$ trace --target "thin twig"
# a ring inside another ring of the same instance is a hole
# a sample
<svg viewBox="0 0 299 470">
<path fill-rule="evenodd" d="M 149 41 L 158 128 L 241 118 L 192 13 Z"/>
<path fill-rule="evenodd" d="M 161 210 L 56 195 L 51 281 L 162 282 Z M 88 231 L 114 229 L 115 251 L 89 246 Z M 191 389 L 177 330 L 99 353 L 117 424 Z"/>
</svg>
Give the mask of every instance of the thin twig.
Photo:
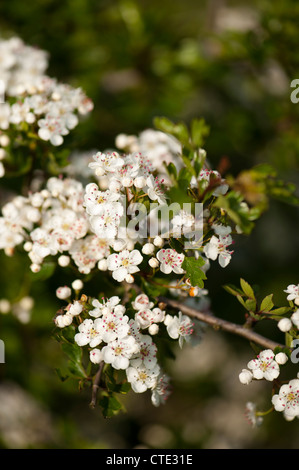
<svg viewBox="0 0 299 470">
<path fill-rule="evenodd" d="M 103 362 L 105 361 L 101 361 L 99 368 L 94 378 L 92 388 L 92 396 L 91 400 L 90 405 L 91 408 L 95 408 L 97 400 L 97 395 L 101 378 L 102 371 L 105 363 Z"/>
<path fill-rule="evenodd" d="M 268 349 L 274 350 L 277 347 L 284 348 L 287 346 L 273 341 L 257 333 L 250 329 L 246 328 L 241 325 L 236 324 L 216 317 L 210 314 L 199 311 L 182 303 L 162 297 L 159 297 L 159 301 L 164 303 L 170 307 L 179 310 L 190 317 L 197 319 L 217 329 L 232 333 L 239 336 L 243 337 Z"/>
</svg>

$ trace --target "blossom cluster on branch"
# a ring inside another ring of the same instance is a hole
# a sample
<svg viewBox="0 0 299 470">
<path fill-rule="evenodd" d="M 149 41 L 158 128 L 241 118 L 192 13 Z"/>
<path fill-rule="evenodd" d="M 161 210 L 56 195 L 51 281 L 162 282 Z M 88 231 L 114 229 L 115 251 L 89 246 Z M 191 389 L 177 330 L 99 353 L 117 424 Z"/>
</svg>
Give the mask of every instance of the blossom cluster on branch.
<svg viewBox="0 0 299 470">
<path fill-rule="evenodd" d="M 16 173 L 24 179 L 20 193 L 7 196 L 0 219 L 0 247 L 8 257 L 24 251 L 28 254 L 29 268 L 33 274 L 44 273 L 50 265 L 49 277 L 58 269 L 65 270 L 66 279 L 75 272 L 76 280 L 56 289 L 56 297 L 64 302 L 54 318 L 55 335 L 70 360 L 70 374 L 79 380 L 81 387 L 90 386 L 92 390 L 92 407 L 99 403 L 105 416 L 111 416 L 123 408 L 115 396 L 132 390 L 136 393 L 151 392 L 152 403 L 157 406 L 170 395 L 170 379 L 164 370 L 167 354 L 178 344 L 181 349 L 185 342 L 194 345 L 200 342 L 206 323 L 211 323 L 210 299 L 205 284 L 211 262 L 217 262 L 221 268 L 226 268 L 233 258 L 235 237 L 250 235 L 256 221 L 266 209 L 269 197 L 282 191 L 284 200 L 288 197 L 294 203 L 293 188 L 276 180 L 275 173 L 268 165 L 259 165 L 247 173 L 251 183 L 264 196 L 253 205 L 232 177 L 224 178 L 218 170 L 213 169 L 202 146 L 208 129 L 203 120 L 195 119 L 188 128 L 184 123 L 174 124 L 166 118 L 156 118 L 155 128 L 142 131 L 139 136 L 117 135 L 113 150 L 97 149 L 86 163 L 87 172 L 81 172 L 86 159 L 70 159 L 68 167 L 55 148 L 63 144 L 63 137 L 79 123 L 78 115 L 88 113 L 94 106 L 81 89 L 76 89 L 43 75 L 47 64 L 45 53 L 26 46 L 18 38 L 0 42 L 8 101 L 0 106 L 0 143 L 4 165 L 11 177 Z M 289 307 L 275 308 L 271 294 L 259 304 L 252 287 L 242 279 L 240 288 L 229 285 L 225 288 L 238 299 L 245 311 L 244 326 L 230 328 L 231 332 L 247 331 L 265 318 L 277 321 L 279 330 L 287 333 L 289 342 L 298 336 L 298 313 L 295 307 L 298 297 L 298 286 L 288 286 Z M 260 351 L 258 358 L 250 362 L 240 375 L 241 383 L 248 383 L 254 379 L 276 380 L 288 354 L 278 344 L 279 351 Z M 175 300 L 201 313 L 201 321 L 162 301 L 161 296 Z M 291 403 L 297 414 L 297 402 L 289 395 L 285 403 L 285 389 L 281 388 L 273 403 L 277 412 Z M 81 290 L 92 280 L 98 287 L 98 291 L 89 296 Z M 35 70 L 28 66 L 37 53 L 42 57 L 41 65 Z M 297 383 L 291 382 L 291 394 L 298 398 Z M 9 302 L 1 299 L 0 309 L 9 309 Z M 28 159 L 28 147 L 32 150 L 34 157 Z M 251 333 L 260 345 L 258 335 Z M 19 169 L 20 154 L 23 160 Z"/>
</svg>

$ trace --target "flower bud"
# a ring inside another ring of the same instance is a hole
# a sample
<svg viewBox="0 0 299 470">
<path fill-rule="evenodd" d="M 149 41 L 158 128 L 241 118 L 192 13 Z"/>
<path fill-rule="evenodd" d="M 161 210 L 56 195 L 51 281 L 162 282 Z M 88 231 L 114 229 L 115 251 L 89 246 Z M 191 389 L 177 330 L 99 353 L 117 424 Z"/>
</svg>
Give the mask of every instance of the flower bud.
<svg viewBox="0 0 299 470">
<path fill-rule="evenodd" d="M 288 318 L 282 318 L 278 323 L 277 325 L 279 329 L 283 332 L 285 332 L 289 331 L 292 327 L 292 323 L 290 319 Z"/>
<path fill-rule="evenodd" d="M 250 383 L 251 382 L 253 377 L 252 373 L 248 370 L 247 369 L 243 369 L 241 373 L 239 375 L 239 379 L 241 383 L 246 385 Z"/>
<path fill-rule="evenodd" d="M 72 288 L 76 291 L 80 291 L 83 287 L 83 282 L 79 279 L 75 279 L 77 280 L 74 280 L 72 284 Z"/>
<path fill-rule="evenodd" d="M 125 277 L 125 281 L 128 283 L 133 283 L 134 281 L 134 277 L 130 274 L 129 274 Z"/>
<path fill-rule="evenodd" d="M 98 269 L 101 271 L 107 271 L 108 268 L 107 261 L 106 259 L 103 259 L 99 261 L 98 264 Z"/>
<path fill-rule="evenodd" d="M 134 178 L 134 186 L 139 189 L 143 188 L 146 184 L 146 178 L 142 176 L 141 176 Z"/>
<path fill-rule="evenodd" d="M 142 253 L 148 255 L 154 254 L 153 253 L 155 249 L 155 246 L 151 243 L 146 243 L 142 248 Z"/>
<path fill-rule="evenodd" d="M 38 273 L 40 271 L 41 267 L 41 266 L 35 263 L 32 263 L 30 266 L 31 271 L 34 273 Z"/>
<path fill-rule="evenodd" d="M 148 264 L 151 266 L 149 267 L 156 268 L 159 266 L 159 261 L 157 259 L 153 257 L 154 258 L 151 258 L 148 262 Z"/>
<path fill-rule="evenodd" d="M 71 296 L 71 289 L 67 286 L 61 286 L 63 287 L 59 287 L 56 291 L 56 294 L 57 298 L 64 300 Z"/>
<path fill-rule="evenodd" d="M 101 350 L 96 348 L 90 351 L 90 361 L 95 364 L 99 364 L 103 359 L 103 355 Z"/>
<path fill-rule="evenodd" d="M 279 365 L 283 365 L 287 362 L 288 358 L 288 357 L 285 353 L 281 352 L 275 355 L 275 360 Z"/>
<path fill-rule="evenodd" d="M 70 257 L 66 255 L 61 255 L 58 259 L 58 263 L 61 267 L 65 267 L 69 265 L 70 261 Z"/>
<path fill-rule="evenodd" d="M 148 330 L 151 335 L 156 335 L 159 331 L 159 327 L 156 323 L 152 323 L 154 324 L 150 325 Z"/>
<path fill-rule="evenodd" d="M 164 241 L 160 236 L 156 236 L 154 239 L 153 244 L 157 247 L 159 248 L 163 246 L 164 245 Z"/>
</svg>

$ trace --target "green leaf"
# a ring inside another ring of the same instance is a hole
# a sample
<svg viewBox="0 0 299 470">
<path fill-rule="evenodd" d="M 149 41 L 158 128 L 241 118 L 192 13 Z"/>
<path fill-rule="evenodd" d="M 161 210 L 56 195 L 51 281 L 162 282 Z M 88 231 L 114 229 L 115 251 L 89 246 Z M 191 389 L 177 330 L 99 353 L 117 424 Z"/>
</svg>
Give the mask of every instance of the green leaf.
<svg viewBox="0 0 299 470">
<path fill-rule="evenodd" d="M 204 286 L 204 282 L 203 282 L 206 278 L 206 276 L 204 272 L 203 272 L 201 268 L 205 263 L 204 259 L 200 257 L 197 259 L 193 257 L 185 257 L 184 261 L 182 264 L 182 268 L 186 271 L 186 275 L 190 280 L 191 284 L 193 287 L 197 286 L 201 288 L 205 287 Z"/>
<path fill-rule="evenodd" d="M 243 295 L 243 291 L 236 287 L 236 286 L 228 284 L 229 285 L 224 285 L 223 288 L 229 293 L 234 296 Z"/>
<path fill-rule="evenodd" d="M 235 296 L 237 297 L 237 299 L 246 310 L 247 310 L 247 307 L 245 302 L 242 296 L 240 295 Z"/>
<path fill-rule="evenodd" d="M 78 362 L 74 362 L 70 360 L 68 364 L 68 368 L 70 372 L 74 377 L 85 378 L 87 377 L 85 370 L 82 365 Z"/>
<path fill-rule="evenodd" d="M 241 277 L 240 282 L 240 284 L 243 291 L 247 297 L 251 299 L 255 299 L 255 295 L 253 290 L 249 283 L 243 279 Z"/>
<path fill-rule="evenodd" d="M 263 312 L 269 312 L 274 306 L 274 304 L 272 300 L 273 296 L 273 294 L 269 294 L 271 295 L 266 296 L 261 303 L 260 307 L 260 311 Z M 273 313 L 272 311 L 271 313 Z"/>
<path fill-rule="evenodd" d="M 102 409 L 103 416 L 106 418 L 109 418 L 113 416 L 119 412 L 123 407 L 121 403 L 117 400 L 115 396 L 110 394 L 108 395 L 103 395 L 99 401 L 99 404 Z"/>
<path fill-rule="evenodd" d="M 271 310 L 271 314 L 274 315 L 283 315 L 291 311 L 292 309 L 289 307 L 282 307 L 275 309 Z"/>
<path fill-rule="evenodd" d="M 73 343 L 66 342 L 61 345 L 63 351 L 68 357 L 71 361 L 80 363 L 82 359 L 82 348 L 75 343 Z"/>
<path fill-rule="evenodd" d="M 68 375 L 63 375 L 61 371 L 59 370 L 61 369 L 56 368 L 55 371 L 62 382 L 66 381 L 69 377 Z"/>
<path fill-rule="evenodd" d="M 106 382 L 107 388 L 109 391 L 122 394 L 126 394 L 131 390 L 131 386 L 130 383 L 127 382 L 121 383 Z"/>
<path fill-rule="evenodd" d="M 191 135 L 192 143 L 197 147 L 202 147 L 205 137 L 207 137 L 209 133 L 209 128 L 206 124 L 204 120 L 205 119 L 193 119 L 191 123 Z"/>
<path fill-rule="evenodd" d="M 165 117 L 156 117 L 154 120 L 154 126 L 161 131 L 172 135 L 176 138 L 185 146 L 190 146 L 190 139 L 188 130 L 186 125 L 182 122 L 178 123 L 174 123 L 167 118 Z"/>
<path fill-rule="evenodd" d="M 248 311 L 253 312 L 256 310 L 256 300 L 254 299 L 247 299 L 245 302 L 246 308 Z"/>
</svg>

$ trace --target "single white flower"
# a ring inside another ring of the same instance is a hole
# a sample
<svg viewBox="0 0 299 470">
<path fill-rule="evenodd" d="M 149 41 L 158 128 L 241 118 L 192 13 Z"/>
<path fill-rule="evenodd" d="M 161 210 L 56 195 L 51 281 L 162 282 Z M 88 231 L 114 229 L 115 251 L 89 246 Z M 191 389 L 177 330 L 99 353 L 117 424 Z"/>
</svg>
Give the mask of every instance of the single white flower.
<svg viewBox="0 0 299 470">
<path fill-rule="evenodd" d="M 129 383 L 130 383 L 132 388 L 135 393 L 142 393 L 149 389 L 153 389 L 157 384 L 158 379 L 160 372 L 160 368 L 157 364 L 153 369 L 148 369 L 144 366 L 134 367 L 130 366 L 126 371 L 127 378 Z"/>
<path fill-rule="evenodd" d="M 112 367 L 118 370 L 120 369 L 124 370 L 128 368 L 130 359 L 134 353 L 138 350 L 138 344 L 133 336 L 125 336 L 127 337 L 110 342 L 102 349 L 103 358 L 104 362 L 112 365 Z"/>
<path fill-rule="evenodd" d="M 117 315 L 114 313 L 108 313 L 95 320 L 94 325 L 96 329 L 99 333 L 101 337 L 104 342 L 108 343 L 117 339 L 118 338 L 123 338 L 127 335 L 130 328 L 128 323 L 129 319 L 126 315 Z"/>
<path fill-rule="evenodd" d="M 160 374 L 160 375 L 157 379 L 156 384 L 152 390 L 151 398 L 152 404 L 156 407 L 157 407 L 161 404 L 165 404 L 166 401 L 171 393 L 170 384 L 169 386 L 170 378 L 165 374 Z"/>
<path fill-rule="evenodd" d="M 166 315 L 164 322 L 167 328 L 167 332 L 172 339 L 179 339 L 179 346 L 182 348 L 184 340 L 189 341 L 192 334 L 194 330 L 194 324 L 190 318 L 186 315 L 182 315 L 182 312 L 179 312 L 178 316 Z"/>
<path fill-rule="evenodd" d="M 181 266 L 183 262 L 185 257 L 184 254 L 180 254 L 178 253 L 173 249 L 162 249 L 160 250 L 159 250 L 156 256 L 160 263 L 160 270 L 165 274 L 169 274 L 173 271 L 176 274 L 181 274 L 185 272 L 182 268 Z"/>
<path fill-rule="evenodd" d="M 132 250 L 134 251 L 125 250 L 121 251 L 123 252 L 111 254 L 107 259 L 107 265 L 109 270 L 112 271 L 112 277 L 119 282 L 124 281 L 127 275 L 135 273 L 139 271 L 138 265 L 142 262 L 143 258 L 139 250 Z"/>
<path fill-rule="evenodd" d="M 79 333 L 76 334 L 74 338 L 76 343 L 80 346 L 91 345 L 89 346 L 93 348 L 97 346 L 102 342 L 102 338 L 100 334 L 96 329 L 94 323 L 94 321 L 90 319 L 86 319 L 78 326 Z"/>
<path fill-rule="evenodd" d="M 232 239 L 230 235 L 224 236 L 219 236 L 219 239 L 217 236 L 213 235 L 208 243 L 204 247 L 203 251 L 207 258 L 214 260 L 218 259 L 220 266 L 224 268 L 229 264 L 233 251 L 230 251 L 226 248 L 232 243 Z"/>
<path fill-rule="evenodd" d="M 273 351 L 268 349 L 261 352 L 257 357 L 257 358 L 250 361 L 247 366 L 251 371 L 254 378 L 259 380 L 264 378 L 269 381 L 272 381 L 278 377 L 280 373 L 280 369 L 279 366 L 275 360 L 275 355 Z"/>
<path fill-rule="evenodd" d="M 157 347 L 149 335 L 139 335 L 138 340 L 137 338 L 139 348 L 138 353 L 131 358 L 130 364 L 134 367 L 138 367 L 143 366 L 147 369 L 151 369 L 155 367 L 157 363 Z"/>
<path fill-rule="evenodd" d="M 282 385 L 280 389 L 278 394 L 275 394 L 272 398 L 272 403 L 276 411 L 283 412 L 286 417 L 292 418 L 299 415 L 299 379 L 293 379 L 287 384 Z"/>
<path fill-rule="evenodd" d="M 132 303 L 132 307 L 136 310 L 138 311 L 142 309 L 151 309 L 154 305 L 154 303 L 150 301 L 149 297 L 145 294 L 139 294 Z"/>
<path fill-rule="evenodd" d="M 97 176 L 102 176 L 107 173 L 113 173 L 117 171 L 124 165 L 124 161 L 117 152 L 109 153 L 106 154 L 99 152 L 93 156 L 94 162 L 89 163 L 89 167 L 94 170 Z"/>
<path fill-rule="evenodd" d="M 283 291 L 288 294 L 287 299 L 289 301 L 295 300 L 295 299 L 299 297 L 299 284 L 297 285 L 292 284 L 288 286 L 286 290 Z"/>
</svg>

